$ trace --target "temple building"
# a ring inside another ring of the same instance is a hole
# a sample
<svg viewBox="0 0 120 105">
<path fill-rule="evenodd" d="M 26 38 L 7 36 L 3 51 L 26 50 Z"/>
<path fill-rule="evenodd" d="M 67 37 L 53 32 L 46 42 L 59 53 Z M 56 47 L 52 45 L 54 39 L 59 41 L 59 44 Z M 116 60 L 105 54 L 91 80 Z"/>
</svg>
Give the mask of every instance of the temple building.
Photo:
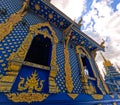
<svg viewBox="0 0 120 105">
<path fill-rule="evenodd" d="M 104 61 L 103 64 L 106 71 L 105 77 L 105 81 L 108 87 L 111 94 L 114 93 L 120 93 L 120 74 L 116 69 L 111 62 L 104 57 L 102 53 L 101 54 Z M 119 67 L 118 68 L 119 70 Z"/>
<path fill-rule="evenodd" d="M 107 85 L 102 77 L 98 67 L 95 60 L 97 50 L 98 51 L 104 51 L 104 41 L 100 45 L 80 30 L 82 22 L 82 18 L 78 23 L 72 20 L 50 3 L 50 0 L 0 0 L 0 105 L 28 105 L 26 104 L 35 105 L 83 105 L 113 105 L 120 104 L 120 98 L 119 94 L 114 94 Z"/>
</svg>

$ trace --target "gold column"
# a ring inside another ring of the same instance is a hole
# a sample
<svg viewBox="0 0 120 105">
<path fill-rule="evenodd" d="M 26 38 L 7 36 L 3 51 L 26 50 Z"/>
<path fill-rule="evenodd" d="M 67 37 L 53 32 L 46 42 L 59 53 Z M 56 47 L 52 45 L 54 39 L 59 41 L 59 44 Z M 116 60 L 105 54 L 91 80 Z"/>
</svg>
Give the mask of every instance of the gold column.
<svg viewBox="0 0 120 105">
<path fill-rule="evenodd" d="M 71 93 L 74 87 L 73 84 L 71 70 L 70 61 L 69 56 L 68 43 L 69 43 L 70 35 L 72 31 L 72 29 L 66 38 L 65 46 L 64 50 L 65 62 L 64 68 L 65 70 L 65 80 L 66 84 L 65 84 L 67 89 L 69 93 Z"/>
<path fill-rule="evenodd" d="M 7 19 L 5 23 L 0 24 L 0 41 L 2 41 L 13 29 L 16 24 L 22 20 L 23 16 L 27 13 L 26 10 L 28 6 L 29 2 L 29 0 L 26 0 L 23 4 L 21 9 L 16 13 L 11 15 L 9 19 Z"/>
<path fill-rule="evenodd" d="M 56 76 L 58 71 L 58 66 L 56 62 L 56 44 L 58 43 L 53 43 L 52 50 L 52 54 L 51 67 L 50 75 L 49 80 L 49 92 L 51 93 L 55 93 L 59 92 L 59 90 L 56 84 L 55 79 Z"/>
</svg>

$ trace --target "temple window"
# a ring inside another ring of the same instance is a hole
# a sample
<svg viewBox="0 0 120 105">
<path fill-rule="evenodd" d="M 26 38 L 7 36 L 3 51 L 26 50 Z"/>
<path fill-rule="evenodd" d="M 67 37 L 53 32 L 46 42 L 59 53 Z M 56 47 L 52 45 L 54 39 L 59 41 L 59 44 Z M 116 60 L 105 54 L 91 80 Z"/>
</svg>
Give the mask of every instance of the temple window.
<svg viewBox="0 0 120 105">
<path fill-rule="evenodd" d="M 45 39 L 43 35 L 38 35 L 36 36 L 35 36 L 33 40 L 26 56 L 25 61 L 26 61 L 42 65 L 46 66 L 50 66 L 51 52 L 52 47 L 51 42 L 52 41 L 48 38 L 46 37 Z"/>
</svg>

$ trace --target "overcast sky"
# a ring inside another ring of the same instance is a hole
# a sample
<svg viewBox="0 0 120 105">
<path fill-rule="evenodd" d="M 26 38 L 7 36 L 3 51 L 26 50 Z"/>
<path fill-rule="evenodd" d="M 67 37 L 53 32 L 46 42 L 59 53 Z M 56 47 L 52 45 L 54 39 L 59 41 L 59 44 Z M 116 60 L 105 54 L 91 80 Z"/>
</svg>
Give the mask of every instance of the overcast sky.
<svg viewBox="0 0 120 105">
<path fill-rule="evenodd" d="M 76 19 L 76 21 L 77 23 L 82 16 L 83 20 L 82 31 L 86 33 L 87 35 L 91 37 L 99 43 L 101 43 L 102 39 L 106 40 L 105 41 L 105 46 L 106 46 L 104 54 L 107 59 L 108 59 L 115 65 L 116 62 L 120 67 L 120 0 L 51 0 L 51 3 L 55 5 L 56 7 L 62 11 L 72 19 Z M 102 61 L 103 63 L 103 61 L 99 53 L 97 54 L 96 60 L 101 71 L 103 68 Z"/>
</svg>

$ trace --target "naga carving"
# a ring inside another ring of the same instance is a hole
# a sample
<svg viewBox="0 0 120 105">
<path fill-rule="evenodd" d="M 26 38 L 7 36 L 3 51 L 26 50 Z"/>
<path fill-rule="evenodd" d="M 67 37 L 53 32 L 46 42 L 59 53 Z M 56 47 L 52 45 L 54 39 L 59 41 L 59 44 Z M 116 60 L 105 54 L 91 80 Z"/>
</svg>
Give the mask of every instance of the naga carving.
<svg viewBox="0 0 120 105">
<path fill-rule="evenodd" d="M 26 10 L 28 6 L 29 2 L 29 0 L 26 0 L 23 4 L 21 9 L 17 12 L 11 15 L 9 19 L 7 19 L 5 23 L 0 24 L 0 31 L 1 29 L 0 34 L 0 41 L 2 41 L 13 29 L 16 24 L 22 20 L 23 16 L 27 13 Z"/>
</svg>

